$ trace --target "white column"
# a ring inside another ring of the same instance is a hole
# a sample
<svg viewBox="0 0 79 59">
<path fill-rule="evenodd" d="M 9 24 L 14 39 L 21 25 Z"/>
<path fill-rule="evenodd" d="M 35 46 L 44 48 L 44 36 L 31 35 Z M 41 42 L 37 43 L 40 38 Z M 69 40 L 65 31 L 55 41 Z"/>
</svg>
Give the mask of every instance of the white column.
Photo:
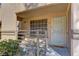
<svg viewBox="0 0 79 59">
<path fill-rule="evenodd" d="M 17 39 L 17 19 L 16 12 L 21 12 L 25 10 L 26 10 L 25 5 L 21 3 L 11 3 L 13 4 L 5 3 L 7 4 L 2 3 L 1 7 L 2 13 L 1 17 L 2 15 L 2 20 L 1 18 L 2 22 L 2 26 L 1 31 L 2 31 L 1 35 L 1 39 Z"/>
<path fill-rule="evenodd" d="M 72 10 L 71 15 L 72 25 L 72 29 L 74 33 L 73 32 L 73 38 L 71 40 L 71 55 L 75 56 L 79 56 L 79 34 L 74 34 L 75 33 L 79 33 L 79 14 L 78 16 L 79 12 L 79 4 L 72 4 L 71 12 Z M 75 31 L 76 30 L 78 31 Z"/>
<path fill-rule="evenodd" d="M 13 40 L 17 39 L 17 31 L 16 33 L 17 27 L 17 23 L 16 25 L 17 20 L 16 13 L 11 9 L 10 8 L 10 7 L 4 5 L 3 7 L 2 5 L 2 19 L 1 17 L 2 23 L 2 27 L 1 25 L 2 29 L 1 27 L 2 34 L 1 32 L 1 37 L 2 41 L 4 39 L 15 39 Z"/>
</svg>

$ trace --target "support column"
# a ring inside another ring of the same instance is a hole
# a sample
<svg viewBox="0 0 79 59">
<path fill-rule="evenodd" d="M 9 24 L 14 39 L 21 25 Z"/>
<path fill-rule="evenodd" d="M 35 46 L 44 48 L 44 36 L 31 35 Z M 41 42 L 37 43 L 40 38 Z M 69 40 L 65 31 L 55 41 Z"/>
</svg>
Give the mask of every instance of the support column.
<svg viewBox="0 0 79 59">
<path fill-rule="evenodd" d="M 4 39 L 15 39 L 13 40 L 17 39 L 17 30 L 16 32 L 17 28 L 17 23 L 16 25 L 17 21 L 17 18 L 15 12 L 11 10 L 8 8 L 3 8 L 2 11 L 2 27 L 1 25 L 2 29 L 1 27 L 2 34 L 1 32 L 1 37 L 2 41 Z"/>
<path fill-rule="evenodd" d="M 72 29 L 73 33 L 72 31 L 73 38 L 71 40 L 71 55 L 75 56 L 79 56 L 79 15 L 78 17 L 79 13 L 79 8 L 78 10 L 79 6 L 79 5 L 75 3 L 73 3 L 71 9 L 71 15 L 72 25 L 71 23 L 72 27 Z"/>
</svg>

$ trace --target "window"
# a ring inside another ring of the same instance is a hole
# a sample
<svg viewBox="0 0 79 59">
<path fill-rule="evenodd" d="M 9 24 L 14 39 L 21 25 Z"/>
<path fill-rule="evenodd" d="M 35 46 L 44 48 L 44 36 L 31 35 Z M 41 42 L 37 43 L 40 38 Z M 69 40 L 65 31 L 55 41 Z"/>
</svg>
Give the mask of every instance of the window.
<svg viewBox="0 0 79 59">
<path fill-rule="evenodd" d="M 45 35 L 45 32 L 47 32 L 47 19 L 43 19 L 41 20 L 31 20 L 30 23 L 30 36 L 32 37 L 36 37 L 37 35 L 41 35 L 41 36 Z"/>
</svg>

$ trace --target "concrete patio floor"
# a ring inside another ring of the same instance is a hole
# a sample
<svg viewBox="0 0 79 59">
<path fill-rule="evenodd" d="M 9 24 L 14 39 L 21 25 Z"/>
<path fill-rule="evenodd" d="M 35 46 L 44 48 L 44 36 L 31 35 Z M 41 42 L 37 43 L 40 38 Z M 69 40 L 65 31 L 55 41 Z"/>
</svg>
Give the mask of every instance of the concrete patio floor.
<svg viewBox="0 0 79 59">
<path fill-rule="evenodd" d="M 47 56 L 70 56 L 70 55 L 67 48 L 63 48 L 55 47 L 51 47 L 53 48 L 48 48 L 48 51 Z"/>
</svg>

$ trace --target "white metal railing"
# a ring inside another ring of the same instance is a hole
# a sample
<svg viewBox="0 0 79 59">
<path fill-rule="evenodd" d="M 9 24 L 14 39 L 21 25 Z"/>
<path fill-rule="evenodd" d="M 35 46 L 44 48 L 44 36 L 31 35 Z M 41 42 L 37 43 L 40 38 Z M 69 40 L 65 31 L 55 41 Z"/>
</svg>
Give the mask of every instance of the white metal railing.
<svg viewBox="0 0 79 59">
<path fill-rule="evenodd" d="M 42 38 L 47 38 L 48 36 L 48 35 L 47 31 L 43 30 L 27 30 L 29 31 L 25 30 L 20 30 L 19 29 L 18 34 L 23 34 L 21 35 L 27 36 L 28 35 L 30 37 L 34 37 L 32 36 Z"/>
<path fill-rule="evenodd" d="M 47 31 L 43 30 L 45 31 L 41 30 L 31 30 L 27 31 L 25 30 L 21 30 L 20 29 L 19 34 L 21 34 L 25 36 L 26 39 L 26 37 L 29 38 L 28 41 L 29 44 L 30 42 L 29 47 L 31 48 L 27 49 L 30 50 L 32 47 L 32 49 L 36 47 L 36 51 L 35 52 L 37 56 L 40 55 L 45 54 L 43 53 L 47 54 L 45 52 L 48 44 L 47 41 L 48 43 L 47 38 L 48 38 L 47 35 L 48 37 Z M 36 32 L 34 35 L 33 37 L 31 32 Z M 33 48 L 32 44 L 33 46 L 36 42 L 36 44 Z M 36 41 L 34 44 L 34 40 L 36 40 Z M 28 53 L 30 53 L 32 52 L 28 51 Z M 34 53 L 32 54 L 36 55 Z M 45 32 L 43 33 L 40 32 Z M 33 52 L 35 51 L 31 51 Z M 31 54 L 27 54 L 29 55 Z M 35 38 L 37 39 L 34 39 Z M 30 39 L 31 39 L 31 40 L 30 41 Z M 28 46 L 28 45 L 27 44 L 27 46 Z M 41 51 L 42 51 L 42 52 L 41 53 Z"/>
</svg>

